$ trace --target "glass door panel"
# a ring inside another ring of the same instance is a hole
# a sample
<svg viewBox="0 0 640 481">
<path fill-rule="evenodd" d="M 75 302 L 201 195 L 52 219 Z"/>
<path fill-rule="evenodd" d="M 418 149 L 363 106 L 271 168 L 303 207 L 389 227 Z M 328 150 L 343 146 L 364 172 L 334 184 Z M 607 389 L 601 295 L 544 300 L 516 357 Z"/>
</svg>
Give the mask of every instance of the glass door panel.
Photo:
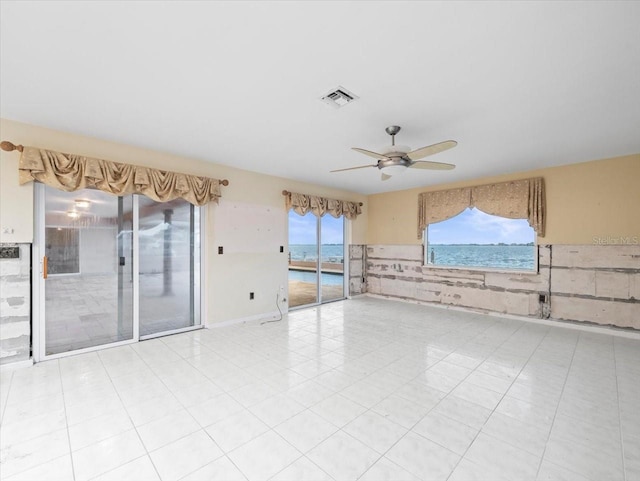
<svg viewBox="0 0 640 481">
<path fill-rule="evenodd" d="M 44 186 L 44 251 L 47 261 L 47 275 L 44 282 L 44 312 L 45 356 L 127 340 L 133 339 L 133 265 L 131 261 L 132 225 L 133 218 L 132 197 L 118 197 L 95 190 L 87 189 L 69 193 Z"/>
<path fill-rule="evenodd" d="M 325 302 L 344 298 L 344 216 L 336 219 L 328 214 L 320 218 L 321 246 L 321 301 Z"/>
<path fill-rule="evenodd" d="M 139 315 L 140 337 L 149 336 L 191 327 L 200 324 L 200 209 L 181 199 L 163 203 L 156 202 L 146 197 L 139 196 Z"/>
<path fill-rule="evenodd" d="M 290 210 L 289 215 L 289 272 L 288 276 L 289 298 L 289 307 L 295 307 L 318 303 L 318 226 L 317 217 L 311 213 L 302 216 Z"/>
</svg>

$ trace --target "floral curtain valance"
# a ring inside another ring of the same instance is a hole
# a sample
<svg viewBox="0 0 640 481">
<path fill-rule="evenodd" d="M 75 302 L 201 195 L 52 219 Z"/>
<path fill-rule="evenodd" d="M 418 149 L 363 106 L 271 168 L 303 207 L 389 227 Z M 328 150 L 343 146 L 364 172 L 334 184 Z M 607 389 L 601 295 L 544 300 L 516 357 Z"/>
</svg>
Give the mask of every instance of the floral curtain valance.
<svg viewBox="0 0 640 481">
<path fill-rule="evenodd" d="M 543 178 L 530 178 L 521 180 L 433 192 L 426 192 L 419 194 L 418 215 L 418 238 L 422 238 L 424 229 L 430 224 L 442 221 L 455 216 L 469 207 L 475 207 L 486 213 L 514 219 L 527 219 L 529 224 L 539 236 L 544 236 L 545 220 L 545 195 Z"/>
<path fill-rule="evenodd" d="M 202 206 L 212 201 L 217 202 L 221 196 L 220 187 L 221 181 L 211 178 L 178 173 L 64 153 L 29 147 L 24 147 L 19 164 L 19 180 L 21 184 L 35 180 L 58 189 L 69 192 L 86 188 L 93 188 L 116 195 L 141 194 L 159 202 L 166 202 L 180 197 L 194 205 Z"/>
<path fill-rule="evenodd" d="M 293 209 L 298 215 L 304 215 L 310 212 L 319 217 L 328 214 L 336 218 L 338 218 L 343 215 L 348 219 L 354 219 L 361 214 L 361 204 L 357 202 L 344 201 L 297 193 L 284 191 L 285 199 L 287 210 Z"/>
</svg>

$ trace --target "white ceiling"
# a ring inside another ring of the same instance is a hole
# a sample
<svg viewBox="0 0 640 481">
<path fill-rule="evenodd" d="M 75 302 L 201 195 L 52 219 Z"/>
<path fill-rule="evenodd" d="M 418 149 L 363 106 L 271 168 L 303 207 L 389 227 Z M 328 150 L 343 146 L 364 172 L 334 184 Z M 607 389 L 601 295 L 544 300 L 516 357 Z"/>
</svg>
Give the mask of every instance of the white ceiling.
<svg viewBox="0 0 640 481">
<path fill-rule="evenodd" d="M 1 2 L 0 101 L 1 117 L 251 170 L 363 193 L 383 192 L 640 152 L 640 2 L 232 2 L 36 2 Z M 329 174 L 329 170 L 376 162 L 349 149 L 354 146 L 375 151 L 389 142 L 383 128 L 393 123 L 403 127 L 396 141 L 416 148 L 453 138 L 460 145 L 428 160 L 456 163 L 457 169 L 447 172 L 414 169 L 383 183 L 376 168 Z M 340 84 L 360 96 L 359 100 L 338 110 L 324 104 L 318 98 Z"/>
</svg>

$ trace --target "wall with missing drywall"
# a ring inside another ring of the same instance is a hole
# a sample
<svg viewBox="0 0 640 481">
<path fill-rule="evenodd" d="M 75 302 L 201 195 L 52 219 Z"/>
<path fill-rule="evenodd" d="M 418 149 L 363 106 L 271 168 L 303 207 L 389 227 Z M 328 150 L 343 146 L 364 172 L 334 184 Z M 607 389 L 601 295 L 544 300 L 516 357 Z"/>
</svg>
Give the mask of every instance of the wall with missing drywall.
<svg viewBox="0 0 640 481">
<path fill-rule="evenodd" d="M 537 273 L 437 268 L 423 265 L 423 246 L 409 245 L 366 245 L 366 291 L 371 294 L 412 301 L 468 308 L 476 310 L 541 318 L 591 323 L 640 329 L 640 246 L 620 246 L 562 245 L 539 245 L 538 250 L 539 269 Z"/>
<path fill-rule="evenodd" d="M 29 243 L 15 244 L 9 244 L 1 243 L 0 247 L 18 247 L 18 258 L 0 258 L 0 364 L 28 360 L 30 356 L 31 316 L 30 318 L 31 298 L 30 271 L 31 267 L 30 260 L 31 252 Z"/>
</svg>

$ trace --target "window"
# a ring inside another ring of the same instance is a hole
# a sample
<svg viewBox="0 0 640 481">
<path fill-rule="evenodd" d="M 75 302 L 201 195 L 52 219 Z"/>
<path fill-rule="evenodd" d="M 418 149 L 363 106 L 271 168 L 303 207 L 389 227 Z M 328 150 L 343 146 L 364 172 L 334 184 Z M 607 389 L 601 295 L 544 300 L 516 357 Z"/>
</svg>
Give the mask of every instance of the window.
<svg viewBox="0 0 640 481">
<path fill-rule="evenodd" d="M 425 265 L 442 266 L 526 270 L 536 270 L 536 234 L 525 219 L 511 219 L 487 214 L 475 208 L 467 208 L 455 217 L 436 223 L 429 224 L 425 230 Z"/>
</svg>

